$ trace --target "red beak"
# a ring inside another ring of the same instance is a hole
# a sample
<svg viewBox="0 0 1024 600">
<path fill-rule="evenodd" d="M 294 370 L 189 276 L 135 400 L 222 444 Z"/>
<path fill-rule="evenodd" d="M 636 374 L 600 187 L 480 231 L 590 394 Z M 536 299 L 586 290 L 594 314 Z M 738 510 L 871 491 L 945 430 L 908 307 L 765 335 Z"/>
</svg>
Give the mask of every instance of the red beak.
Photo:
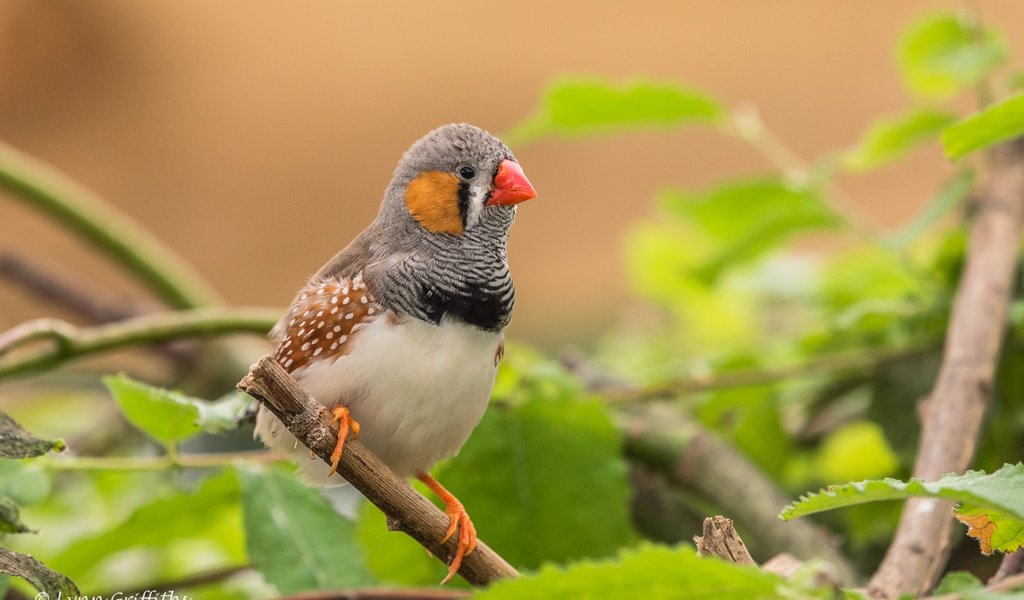
<svg viewBox="0 0 1024 600">
<path fill-rule="evenodd" d="M 495 187 L 486 205 L 513 205 L 536 197 L 537 195 L 533 187 L 525 175 L 520 165 L 513 161 L 506 159 L 501 162 L 494 180 Z"/>
</svg>

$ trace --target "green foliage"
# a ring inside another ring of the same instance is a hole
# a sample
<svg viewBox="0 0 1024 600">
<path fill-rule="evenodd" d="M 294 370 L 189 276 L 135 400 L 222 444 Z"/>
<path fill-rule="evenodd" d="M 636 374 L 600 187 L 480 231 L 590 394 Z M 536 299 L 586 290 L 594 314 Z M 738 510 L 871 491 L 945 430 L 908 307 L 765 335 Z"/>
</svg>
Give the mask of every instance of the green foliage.
<svg viewBox="0 0 1024 600">
<path fill-rule="evenodd" d="M 476 596 L 481 600 L 518 600 L 522 598 L 572 598 L 576 600 L 631 600 L 635 598 L 650 600 L 685 598 L 696 600 L 761 600 L 832 597 L 828 590 L 797 590 L 777 576 L 762 572 L 754 567 L 746 567 L 711 559 L 698 558 L 693 549 L 685 546 L 674 549 L 660 546 L 646 545 L 636 549 L 624 551 L 617 560 L 576 562 L 566 567 L 547 566 L 535 574 L 518 579 L 498 582 Z"/>
<path fill-rule="evenodd" d="M 869 170 L 891 162 L 901 157 L 917 146 L 936 138 L 943 129 L 955 120 L 955 116 L 945 111 L 927 108 L 919 108 L 898 116 L 881 119 L 873 123 L 860 142 L 844 156 L 844 164 L 847 168 L 857 171 Z"/>
<path fill-rule="evenodd" d="M 356 544 L 354 525 L 340 516 L 316 490 L 297 480 L 294 475 L 271 469 L 263 469 L 258 471 L 240 470 L 246 546 L 250 562 L 280 593 L 289 595 L 311 590 L 356 587 L 375 582 L 363 565 L 363 560 Z"/>
<path fill-rule="evenodd" d="M 103 378 L 105 383 L 127 419 L 134 425 L 156 440 L 165 445 L 172 445 L 201 432 L 218 433 L 235 426 L 241 414 L 252 400 L 240 393 L 231 393 L 219 401 L 211 403 L 176 392 L 147 385 L 122 375 Z"/>
<path fill-rule="evenodd" d="M 823 481 L 850 481 L 881 477 L 893 474 L 899 466 L 898 460 L 884 436 L 880 426 L 872 422 L 860 421 L 847 424 L 829 433 L 821 445 L 816 463 L 816 476 Z"/>
<path fill-rule="evenodd" d="M 899 44 L 899 63 L 906 83 L 914 92 L 927 97 L 947 97 L 979 81 L 990 74 L 992 70 L 1004 61 L 1006 54 L 1005 43 L 995 31 L 981 28 L 964 17 L 946 12 L 938 12 L 921 18 L 909 27 Z"/>
<path fill-rule="evenodd" d="M 640 127 L 654 127 L 661 128 L 691 123 L 714 123 L 722 118 L 723 112 L 719 105 L 705 94 L 671 83 L 639 81 L 621 85 L 598 79 L 568 79 L 553 83 L 544 94 L 541 107 L 537 114 L 503 137 L 510 144 L 522 143 L 547 136 L 591 134 Z"/>
<path fill-rule="evenodd" d="M 981 471 L 969 471 L 963 475 L 949 474 L 934 483 L 915 479 L 905 482 L 890 478 L 831 486 L 826 490 L 804 496 L 797 502 L 786 507 L 780 515 L 784 520 L 815 513 L 872 501 L 901 499 L 913 497 L 938 497 L 962 503 L 957 512 L 958 518 L 975 529 L 984 530 L 974 537 L 980 536 L 983 550 L 987 547 L 1005 552 L 1013 552 L 1024 543 L 1024 472 L 1024 464 L 1008 465 L 989 475 Z"/>
<path fill-rule="evenodd" d="M 5 496 L 0 495 L 0 533 L 26 533 L 31 531 L 20 519 L 20 509 L 15 501 Z"/>
<path fill-rule="evenodd" d="M 886 238 L 886 243 L 897 249 L 906 249 L 910 244 L 918 239 L 963 202 L 968 196 L 975 182 L 974 171 L 964 169 L 960 171 L 946 182 L 942 186 L 932 199 L 919 214 L 900 230 Z"/>
<path fill-rule="evenodd" d="M 956 159 L 976 150 L 988 147 L 1024 134 L 1024 93 L 1020 93 L 996 104 L 990 106 L 953 124 L 943 131 L 942 140 L 947 156 Z"/>
</svg>

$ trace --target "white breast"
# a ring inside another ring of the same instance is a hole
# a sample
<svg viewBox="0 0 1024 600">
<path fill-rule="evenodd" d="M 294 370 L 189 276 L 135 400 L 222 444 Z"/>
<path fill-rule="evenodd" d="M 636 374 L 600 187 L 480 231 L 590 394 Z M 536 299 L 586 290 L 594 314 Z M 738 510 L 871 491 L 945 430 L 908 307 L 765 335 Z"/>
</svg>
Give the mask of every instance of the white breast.
<svg viewBox="0 0 1024 600">
<path fill-rule="evenodd" d="M 326 405 L 347 404 L 354 418 L 361 426 L 360 440 L 400 475 L 413 475 L 428 469 L 439 460 L 456 454 L 484 414 L 496 373 L 496 354 L 502 341 L 502 333 L 486 332 L 459 322 L 445 320 L 435 325 L 416 319 L 407 319 L 397 324 L 382 316 L 368 324 L 353 341 L 352 350 L 332 363 L 317 361 L 292 373 L 307 392 Z M 295 440 L 279 427 L 257 421 L 257 433 L 277 450 L 290 450 Z"/>
</svg>

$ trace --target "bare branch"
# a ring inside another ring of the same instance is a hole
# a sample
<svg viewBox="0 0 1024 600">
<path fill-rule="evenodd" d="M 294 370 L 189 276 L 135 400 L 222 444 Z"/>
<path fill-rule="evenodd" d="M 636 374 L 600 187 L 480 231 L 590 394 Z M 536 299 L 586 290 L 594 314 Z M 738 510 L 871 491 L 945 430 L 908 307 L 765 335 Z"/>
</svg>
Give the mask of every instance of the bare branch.
<svg viewBox="0 0 1024 600">
<path fill-rule="evenodd" d="M 975 194 L 977 210 L 970 231 L 970 245 L 963 274 L 952 311 L 941 368 L 933 392 L 921 403 L 922 435 L 913 476 L 931 481 L 948 472 L 961 472 L 969 467 L 977 445 L 982 419 L 988 405 L 1006 323 L 1010 295 L 1016 271 L 1024 222 L 1024 140 L 1019 139 L 996 148 L 993 153 L 986 185 Z M 896 536 L 868 589 L 873 597 L 893 598 L 902 593 L 922 594 L 934 585 L 948 558 L 953 527 L 949 502 L 935 499 L 911 499 L 905 506 Z"/>
<path fill-rule="evenodd" d="M 693 538 L 699 556 L 710 556 L 717 557 L 726 561 L 742 565 L 756 565 L 744 543 L 735 529 L 732 520 L 722 516 L 716 516 L 704 519 L 702 535 Z"/>
<path fill-rule="evenodd" d="M 339 473 L 387 516 L 389 524 L 409 535 L 435 556 L 444 560 L 454 556 L 457 542 L 454 538 L 441 544 L 450 520 L 443 512 L 392 471 L 357 440 L 348 440 L 339 467 Z M 295 437 L 329 465 L 337 441 L 337 430 L 327 409 L 309 396 L 281 366 L 269 356 L 263 356 L 237 386 L 255 398 L 275 414 Z M 517 571 L 502 558 L 481 541 L 475 550 L 464 559 L 459 574 L 473 585 L 484 585 L 497 579 L 518 576 Z"/>
</svg>

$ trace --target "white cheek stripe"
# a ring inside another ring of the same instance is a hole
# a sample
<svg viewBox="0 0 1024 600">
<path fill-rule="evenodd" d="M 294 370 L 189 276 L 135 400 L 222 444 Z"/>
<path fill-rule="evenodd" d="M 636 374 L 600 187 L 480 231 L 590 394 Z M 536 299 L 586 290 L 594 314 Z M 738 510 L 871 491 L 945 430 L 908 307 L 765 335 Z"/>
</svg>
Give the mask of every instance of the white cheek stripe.
<svg viewBox="0 0 1024 600">
<path fill-rule="evenodd" d="M 470 189 L 471 194 L 467 214 L 466 224 L 467 228 L 471 228 L 478 222 L 485 203 L 490 192 L 489 187 L 471 186 Z"/>
</svg>

